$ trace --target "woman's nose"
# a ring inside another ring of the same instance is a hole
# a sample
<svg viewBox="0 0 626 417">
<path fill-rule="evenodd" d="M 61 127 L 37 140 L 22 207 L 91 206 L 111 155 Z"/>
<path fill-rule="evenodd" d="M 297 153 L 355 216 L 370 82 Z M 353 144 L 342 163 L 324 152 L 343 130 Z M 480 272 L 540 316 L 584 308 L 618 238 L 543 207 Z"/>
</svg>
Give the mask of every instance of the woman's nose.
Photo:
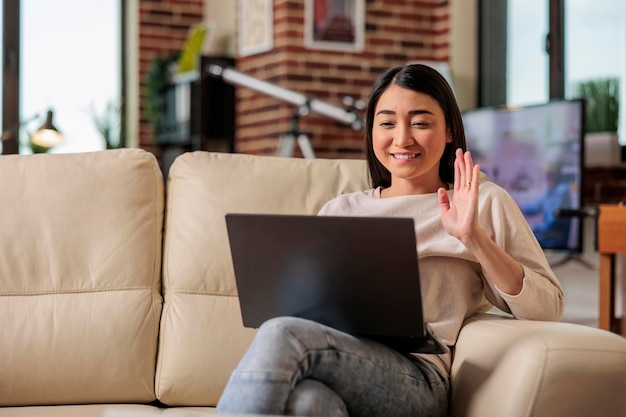
<svg viewBox="0 0 626 417">
<path fill-rule="evenodd" d="M 394 140 L 394 145 L 401 147 L 405 147 L 413 144 L 415 141 L 413 137 L 413 133 L 410 126 L 398 125 L 395 133 Z"/>
</svg>

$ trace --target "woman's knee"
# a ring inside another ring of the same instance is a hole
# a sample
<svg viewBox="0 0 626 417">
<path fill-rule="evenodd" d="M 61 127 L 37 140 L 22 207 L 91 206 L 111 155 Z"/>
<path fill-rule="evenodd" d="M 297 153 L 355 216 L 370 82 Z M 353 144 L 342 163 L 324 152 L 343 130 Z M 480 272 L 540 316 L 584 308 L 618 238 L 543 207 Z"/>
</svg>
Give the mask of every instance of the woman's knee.
<svg viewBox="0 0 626 417">
<path fill-rule="evenodd" d="M 309 320 L 304 319 L 297 317 L 284 316 L 280 316 L 269 319 L 262 324 L 259 328 L 259 330 L 266 328 L 276 328 L 276 327 L 287 330 L 297 329 L 310 326 L 314 323 Z"/>
<path fill-rule="evenodd" d="M 315 417 L 319 416 L 334 417 L 348 417 L 347 407 L 341 397 L 326 385 L 318 381 L 310 379 L 304 379 L 295 386 L 288 399 L 286 410 L 286 415 L 303 416 L 310 416 Z"/>
<path fill-rule="evenodd" d="M 321 328 L 320 325 L 312 321 L 296 317 L 281 316 L 270 319 L 263 323 L 259 328 L 257 332 L 257 338 L 265 339 L 273 343 L 278 343 L 282 340 L 291 340 L 295 339 L 300 340 L 308 344 L 305 339 L 308 339 L 318 333 Z"/>
</svg>

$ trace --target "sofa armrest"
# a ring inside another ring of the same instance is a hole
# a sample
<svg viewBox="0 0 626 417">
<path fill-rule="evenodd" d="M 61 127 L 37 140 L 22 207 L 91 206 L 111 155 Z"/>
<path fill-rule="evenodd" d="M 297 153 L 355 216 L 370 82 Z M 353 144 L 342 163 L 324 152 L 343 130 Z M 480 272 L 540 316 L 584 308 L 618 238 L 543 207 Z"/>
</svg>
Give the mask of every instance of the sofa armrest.
<svg viewBox="0 0 626 417">
<path fill-rule="evenodd" d="M 478 314 L 467 320 L 459 336 L 455 349 L 451 374 L 452 396 L 452 416 L 485 417 L 493 416 L 522 417 L 546 416 L 555 417 L 566 416 L 570 417 L 595 415 L 610 416 L 626 415 L 626 339 L 609 332 L 585 326 L 555 322 L 524 321 L 490 314 Z"/>
</svg>

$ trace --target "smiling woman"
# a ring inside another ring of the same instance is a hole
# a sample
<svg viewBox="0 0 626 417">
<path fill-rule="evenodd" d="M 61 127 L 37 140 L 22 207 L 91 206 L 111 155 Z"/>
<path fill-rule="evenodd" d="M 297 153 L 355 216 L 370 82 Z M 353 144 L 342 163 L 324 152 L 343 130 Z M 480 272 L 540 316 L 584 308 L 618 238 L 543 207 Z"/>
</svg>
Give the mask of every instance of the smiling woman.
<svg viewBox="0 0 626 417">
<path fill-rule="evenodd" d="M 419 187 L 419 192 L 434 192 L 440 187 L 448 187 L 441 181 L 439 173 L 441 156 L 447 144 L 452 142 L 451 135 L 446 126 L 445 117 L 437 101 L 430 96 L 398 85 L 391 85 L 381 95 L 376 107 L 372 129 L 372 144 L 375 155 L 380 162 L 391 174 L 391 183 L 384 191 L 385 196 L 400 195 L 416 191 L 414 187 Z M 414 181 L 419 176 L 419 181 Z"/>
<path fill-rule="evenodd" d="M 41 113 L 50 108 L 55 108 L 55 122 L 64 135 L 63 143 L 51 149 L 50 152 L 78 152 L 104 149 L 106 145 L 94 120 L 94 112 L 101 115 L 111 103 L 120 103 L 121 94 L 121 0 L 102 0 L 95 2 L 86 2 L 82 0 L 65 0 L 61 9 L 57 3 L 44 0 L 20 0 L 21 13 L 20 50 L 20 116 Z M 29 153 L 28 135 L 36 126 L 24 125 L 21 134 L 20 153 Z"/>
</svg>

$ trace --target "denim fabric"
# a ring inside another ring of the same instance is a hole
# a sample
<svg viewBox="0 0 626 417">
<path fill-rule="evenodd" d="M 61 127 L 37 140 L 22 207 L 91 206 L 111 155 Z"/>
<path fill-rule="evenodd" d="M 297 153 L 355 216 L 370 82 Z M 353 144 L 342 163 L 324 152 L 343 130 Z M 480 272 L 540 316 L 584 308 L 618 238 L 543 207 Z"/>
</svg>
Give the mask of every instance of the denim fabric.
<svg viewBox="0 0 626 417">
<path fill-rule="evenodd" d="M 260 327 L 250 347 L 232 374 L 217 407 L 217 413 L 231 414 L 303 415 L 310 416 L 395 416 L 446 416 L 448 407 L 449 383 L 430 363 L 419 358 L 399 353 L 378 343 L 350 335 L 308 320 L 290 317 L 279 317 L 268 321 Z"/>
</svg>

